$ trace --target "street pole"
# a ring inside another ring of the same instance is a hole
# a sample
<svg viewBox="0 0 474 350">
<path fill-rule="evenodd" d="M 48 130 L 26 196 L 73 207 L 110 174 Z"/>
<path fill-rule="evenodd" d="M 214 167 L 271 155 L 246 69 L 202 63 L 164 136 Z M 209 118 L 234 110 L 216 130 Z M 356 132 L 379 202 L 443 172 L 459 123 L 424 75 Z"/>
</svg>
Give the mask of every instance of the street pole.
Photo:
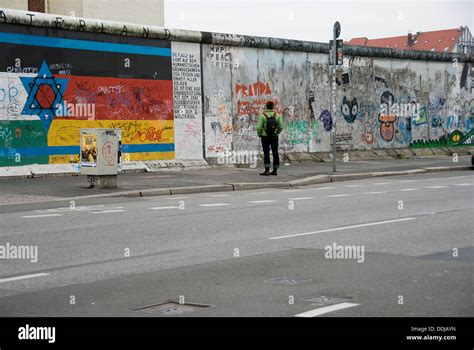
<svg viewBox="0 0 474 350">
<path fill-rule="evenodd" d="M 339 22 L 335 22 L 333 29 L 333 37 L 331 57 L 332 61 L 331 72 L 332 77 L 331 88 L 331 96 L 330 113 L 333 119 L 332 134 L 333 160 L 333 172 L 336 173 L 336 110 L 336 67 L 338 62 L 337 47 L 337 43 L 336 41 L 340 34 L 341 27 Z"/>
</svg>

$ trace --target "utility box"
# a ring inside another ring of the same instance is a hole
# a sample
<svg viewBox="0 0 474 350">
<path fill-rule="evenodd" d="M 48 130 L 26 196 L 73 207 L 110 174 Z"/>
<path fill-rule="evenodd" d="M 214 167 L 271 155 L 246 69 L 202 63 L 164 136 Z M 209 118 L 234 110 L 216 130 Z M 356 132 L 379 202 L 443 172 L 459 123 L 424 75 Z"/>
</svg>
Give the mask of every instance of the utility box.
<svg viewBox="0 0 474 350">
<path fill-rule="evenodd" d="M 80 134 L 80 156 L 81 174 L 89 176 L 87 177 L 91 188 L 98 184 L 100 188 L 117 187 L 117 183 L 118 163 L 120 154 L 119 143 L 120 130 L 112 129 L 102 129 L 81 129 Z"/>
</svg>

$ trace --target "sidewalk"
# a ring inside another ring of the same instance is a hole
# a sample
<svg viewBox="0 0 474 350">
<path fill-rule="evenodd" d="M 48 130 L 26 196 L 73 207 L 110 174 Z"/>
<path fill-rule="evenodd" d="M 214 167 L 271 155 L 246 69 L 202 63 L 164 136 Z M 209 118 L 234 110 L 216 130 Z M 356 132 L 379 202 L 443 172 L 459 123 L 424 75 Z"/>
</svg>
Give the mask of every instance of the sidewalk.
<svg viewBox="0 0 474 350">
<path fill-rule="evenodd" d="M 419 169 L 411 173 L 471 169 L 471 156 L 460 156 L 456 164 L 450 156 L 424 157 L 419 159 L 354 161 L 345 163 L 337 162 L 337 175 L 333 177 L 332 162 L 319 162 L 283 163 L 278 176 L 259 176 L 260 169 L 221 167 L 214 167 L 207 169 L 171 171 L 156 173 L 131 173 L 118 175 L 119 188 L 115 189 L 88 188 L 87 176 L 72 176 L 23 179 L 0 179 L 0 205 L 4 205 L 39 202 L 87 196 L 142 196 L 235 190 L 272 187 L 285 187 L 354 179 L 376 176 L 397 175 L 403 175 L 398 173 L 391 173 Z"/>
</svg>

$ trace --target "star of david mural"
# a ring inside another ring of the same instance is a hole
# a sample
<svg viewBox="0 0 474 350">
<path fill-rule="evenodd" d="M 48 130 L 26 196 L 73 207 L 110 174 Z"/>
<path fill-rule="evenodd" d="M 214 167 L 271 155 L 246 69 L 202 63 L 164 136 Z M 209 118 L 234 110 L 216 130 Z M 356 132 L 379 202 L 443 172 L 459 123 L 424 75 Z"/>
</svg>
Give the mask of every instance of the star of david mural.
<svg viewBox="0 0 474 350">
<path fill-rule="evenodd" d="M 48 67 L 46 61 L 43 61 L 42 65 L 37 77 L 20 77 L 21 80 L 28 94 L 28 97 L 22 112 L 23 115 L 37 115 L 41 120 L 46 131 L 48 131 L 59 107 L 63 101 L 63 96 L 68 83 L 68 79 L 54 77 Z"/>
</svg>

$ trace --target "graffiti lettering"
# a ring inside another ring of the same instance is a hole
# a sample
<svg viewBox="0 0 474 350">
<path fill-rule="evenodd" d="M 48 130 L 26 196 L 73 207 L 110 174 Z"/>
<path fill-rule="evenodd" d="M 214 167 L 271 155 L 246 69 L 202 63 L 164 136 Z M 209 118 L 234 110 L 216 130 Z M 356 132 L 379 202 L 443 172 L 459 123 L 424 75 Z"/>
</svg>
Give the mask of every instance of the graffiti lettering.
<svg viewBox="0 0 474 350">
<path fill-rule="evenodd" d="M 134 135 L 133 138 L 141 142 L 150 141 L 154 141 L 158 142 L 165 141 L 169 141 L 168 139 L 164 139 L 163 136 L 163 131 L 171 128 L 155 129 L 155 127 L 149 127 L 148 129 L 142 130 L 137 131 Z"/>
<path fill-rule="evenodd" d="M 266 95 L 270 95 L 271 93 L 270 87 L 268 82 L 266 83 L 260 82 L 256 82 L 248 85 L 246 85 L 236 84 L 235 89 L 236 96 L 247 97 Z"/>
</svg>

